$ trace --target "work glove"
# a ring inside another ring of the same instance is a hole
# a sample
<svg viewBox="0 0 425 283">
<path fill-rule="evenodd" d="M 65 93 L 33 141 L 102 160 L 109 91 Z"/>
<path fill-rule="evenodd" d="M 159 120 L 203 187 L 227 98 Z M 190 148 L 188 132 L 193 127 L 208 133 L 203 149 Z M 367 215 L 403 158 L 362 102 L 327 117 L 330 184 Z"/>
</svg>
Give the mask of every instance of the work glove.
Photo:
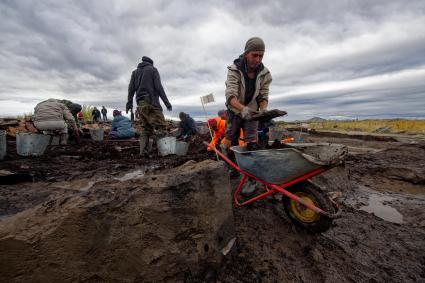
<svg viewBox="0 0 425 283">
<path fill-rule="evenodd" d="M 126 105 L 126 112 L 128 115 L 128 111 L 133 109 L 133 105 L 132 101 L 128 101 Z"/>
<path fill-rule="evenodd" d="M 172 106 L 170 104 L 168 107 L 167 105 L 167 110 L 171 112 L 172 110 Z"/>
<path fill-rule="evenodd" d="M 241 117 L 245 120 L 247 120 L 251 119 L 253 112 L 253 110 L 246 106 L 242 109 L 241 113 Z"/>
</svg>

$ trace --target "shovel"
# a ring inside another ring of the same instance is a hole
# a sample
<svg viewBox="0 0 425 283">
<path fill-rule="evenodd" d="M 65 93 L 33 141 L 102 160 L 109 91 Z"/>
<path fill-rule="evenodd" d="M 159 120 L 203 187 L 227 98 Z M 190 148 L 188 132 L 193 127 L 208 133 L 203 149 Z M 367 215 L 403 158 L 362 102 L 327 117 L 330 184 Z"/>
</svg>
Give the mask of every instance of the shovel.
<svg viewBox="0 0 425 283">
<path fill-rule="evenodd" d="M 275 118 L 283 116 L 287 114 L 287 113 L 288 112 L 277 109 L 272 109 L 274 110 L 264 111 L 260 111 L 262 112 L 256 111 L 254 112 L 249 120 L 254 121 L 263 121 L 261 122 L 269 121 Z"/>
</svg>

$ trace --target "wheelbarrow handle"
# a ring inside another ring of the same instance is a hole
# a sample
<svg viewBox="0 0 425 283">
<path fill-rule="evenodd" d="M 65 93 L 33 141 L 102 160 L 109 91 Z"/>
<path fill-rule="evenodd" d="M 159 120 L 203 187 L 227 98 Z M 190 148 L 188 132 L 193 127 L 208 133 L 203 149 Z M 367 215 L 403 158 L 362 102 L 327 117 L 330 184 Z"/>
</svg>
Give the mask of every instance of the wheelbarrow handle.
<svg viewBox="0 0 425 283">
<path fill-rule="evenodd" d="M 213 145 L 209 145 L 208 143 L 204 141 L 203 143 L 208 147 L 210 148 L 219 156 L 237 171 L 242 173 L 242 171 L 237 165 L 221 152 L 214 146 Z"/>
</svg>

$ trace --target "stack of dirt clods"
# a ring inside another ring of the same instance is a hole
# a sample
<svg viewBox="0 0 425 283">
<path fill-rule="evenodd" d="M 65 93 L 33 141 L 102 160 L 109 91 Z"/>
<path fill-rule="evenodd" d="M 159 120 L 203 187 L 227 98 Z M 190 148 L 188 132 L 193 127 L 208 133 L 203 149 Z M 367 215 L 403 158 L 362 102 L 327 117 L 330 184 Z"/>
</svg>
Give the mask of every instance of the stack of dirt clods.
<svg viewBox="0 0 425 283">
<path fill-rule="evenodd" d="M 5 118 L 0 120 L 0 130 L 5 130 L 7 131 L 7 135 L 11 137 L 16 137 L 16 133 L 19 132 L 28 132 L 37 133 L 38 131 L 35 127 L 31 119 L 32 118 L 26 117 L 28 118 L 20 119 L 9 119 Z"/>
</svg>

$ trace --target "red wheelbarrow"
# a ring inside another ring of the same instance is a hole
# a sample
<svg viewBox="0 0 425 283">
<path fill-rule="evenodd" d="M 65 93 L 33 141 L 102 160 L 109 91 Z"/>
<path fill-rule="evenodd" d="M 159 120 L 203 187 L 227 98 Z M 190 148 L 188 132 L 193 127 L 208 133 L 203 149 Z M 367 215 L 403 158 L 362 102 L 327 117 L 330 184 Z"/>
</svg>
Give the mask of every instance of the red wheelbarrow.
<svg viewBox="0 0 425 283">
<path fill-rule="evenodd" d="M 211 147 L 219 156 L 242 175 L 241 179 L 234 193 L 234 200 L 235 206 L 243 206 L 265 198 L 273 194 L 282 194 L 283 207 L 290 220 L 295 224 L 315 233 L 327 230 L 331 225 L 333 220 L 339 216 L 341 211 L 335 202 L 330 199 L 321 189 L 309 179 L 343 163 L 343 159 L 347 151 L 345 146 L 341 145 L 324 143 L 294 143 L 284 145 L 284 148 L 249 151 L 245 147 L 235 146 L 230 149 L 235 153 L 237 165 L 215 148 Z M 256 182 L 256 188 L 260 187 L 263 192 L 242 201 L 240 194 L 244 187 L 252 184 Z"/>
</svg>

